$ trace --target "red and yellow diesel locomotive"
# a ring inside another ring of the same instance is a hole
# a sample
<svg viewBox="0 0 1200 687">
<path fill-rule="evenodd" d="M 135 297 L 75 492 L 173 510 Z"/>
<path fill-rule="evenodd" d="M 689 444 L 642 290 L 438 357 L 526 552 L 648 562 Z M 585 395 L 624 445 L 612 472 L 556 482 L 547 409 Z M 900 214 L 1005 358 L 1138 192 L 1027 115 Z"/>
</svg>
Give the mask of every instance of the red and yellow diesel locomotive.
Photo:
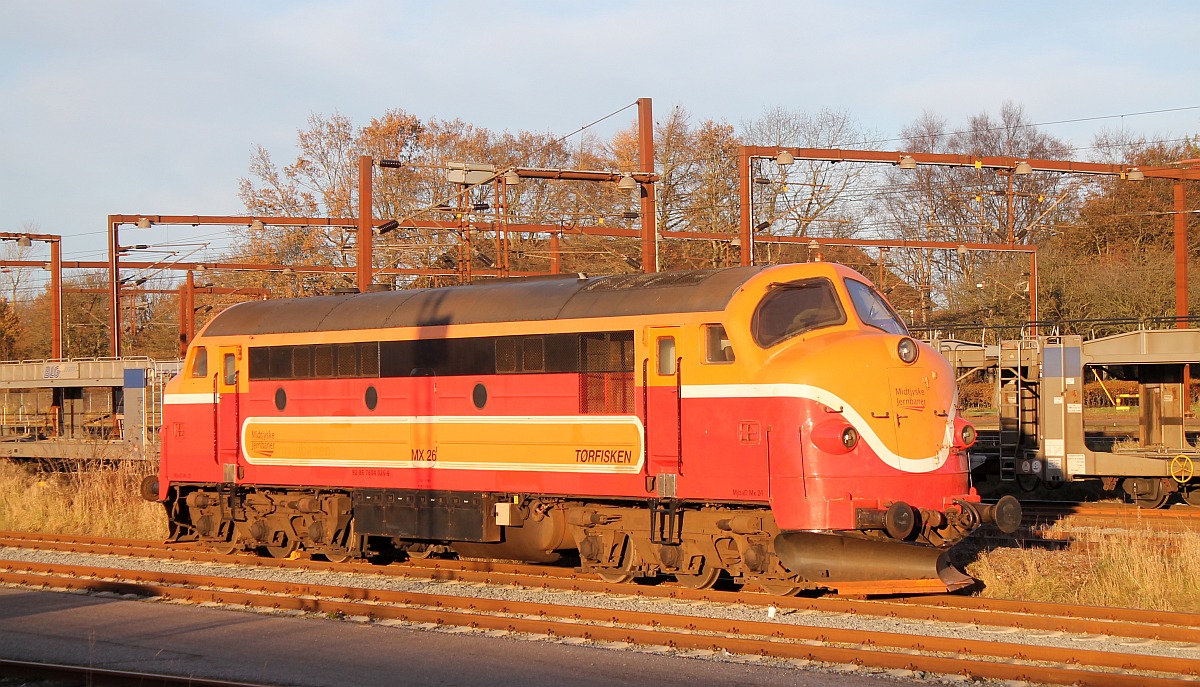
<svg viewBox="0 0 1200 687">
<path fill-rule="evenodd" d="M 957 416 L 954 372 L 935 351 L 909 337 L 904 325 L 865 278 L 842 265 L 814 263 L 669 273 L 492 281 L 468 286 L 242 303 L 217 315 L 191 344 L 183 371 L 165 389 L 162 459 L 154 495 L 167 506 L 172 541 L 202 541 L 224 551 L 256 549 L 281 557 L 301 548 L 334 560 L 402 552 L 414 558 L 449 551 L 470 556 L 546 562 L 577 553 L 580 567 L 612 581 L 671 574 L 683 584 L 706 588 L 723 575 L 782 594 L 815 587 L 847 592 L 945 590 L 971 581 L 945 563 L 945 551 L 985 521 L 1012 532 L 1021 517 L 1016 500 L 982 505 L 969 484 L 966 449 L 975 438 L 972 426 Z"/>
</svg>

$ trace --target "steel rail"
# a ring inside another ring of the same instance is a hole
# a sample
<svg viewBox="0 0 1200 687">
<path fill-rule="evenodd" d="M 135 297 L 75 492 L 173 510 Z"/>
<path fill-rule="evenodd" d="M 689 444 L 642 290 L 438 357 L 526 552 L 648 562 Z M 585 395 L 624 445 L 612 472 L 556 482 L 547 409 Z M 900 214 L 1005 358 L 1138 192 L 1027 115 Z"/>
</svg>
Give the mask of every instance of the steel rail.
<svg viewBox="0 0 1200 687">
<path fill-rule="evenodd" d="M 1023 524 L 1027 526 L 1044 523 L 1048 521 L 1070 523 L 1128 527 L 1134 525 L 1144 529 L 1174 531 L 1200 529 L 1200 508 L 1186 507 L 1167 509 L 1143 509 L 1133 505 L 1106 503 L 1089 503 L 1023 502 Z"/>
<path fill-rule="evenodd" d="M 1066 618 L 1096 619 L 1118 622 L 1149 624 L 1159 623 L 1181 627 L 1200 628 L 1200 614 L 1178 612 L 1062 604 L 1049 604 L 1041 602 L 1001 599 L 986 599 L 988 610 L 1043 616 L 1050 607 L 1055 615 Z M 923 597 L 908 597 L 892 600 L 895 603 L 944 608 L 948 607 L 980 610 L 977 597 L 962 597 L 946 594 Z"/>
<path fill-rule="evenodd" d="M 1187 506 L 1165 509 L 1148 509 L 1129 504 L 1098 502 L 1079 502 L 1022 501 L 1023 512 L 1035 515 L 1094 516 L 1131 517 L 1150 520 L 1194 520 L 1200 523 L 1200 508 Z"/>
<path fill-rule="evenodd" d="M 947 595 L 929 595 L 873 600 L 834 598 L 782 597 L 759 593 L 691 589 L 684 587 L 609 583 L 560 567 L 472 561 L 420 560 L 392 566 L 251 557 L 242 555 L 224 555 L 195 550 L 181 552 L 145 547 L 146 542 L 135 540 L 111 540 L 136 544 L 128 555 L 145 556 L 156 552 L 161 559 L 224 563 L 261 568 L 277 568 L 361 574 L 366 573 L 396 577 L 506 585 L 596 593 L 608 593 L 657 598 L 775 607 L 784 610 L 799 610 L 1002 627 L 1200 643 L 1200 614 L 1113 608 Z M 83 538 L 66 535 L 44 535 L 51 540 L 35 547 L 50 550 L 103 554 L 124 553 L 121 549 L 86 545 Z M 29 533 L 0 532 L 0 546 L 30 547 Z"/>
<path fill-rule="evenodd" d="M 772 622 L 719 619 L 585 607 L 280 582 L 162 573 L 146 574 L 115 569 L 29 563 L 21 573 L 0 573 L 3 582 L 31 587 L 60 587 L 85 591 L 145 595 L 202 602 L 456 626 L 679 648 L 722 650 L 737 653 L 945 673 L 957 673 L 973 677 L 1103 687 L 1127 684 L 1135 670 L 1140 684 L 1149 686 L 1194 685 L 1196 681 L 1175 676 L 1200 674 L 1200 660 L 924 636 L 882 632 L 811 627 Z M 1118 670 L 1120 674 L 1091 668 Z"/>
</svg>

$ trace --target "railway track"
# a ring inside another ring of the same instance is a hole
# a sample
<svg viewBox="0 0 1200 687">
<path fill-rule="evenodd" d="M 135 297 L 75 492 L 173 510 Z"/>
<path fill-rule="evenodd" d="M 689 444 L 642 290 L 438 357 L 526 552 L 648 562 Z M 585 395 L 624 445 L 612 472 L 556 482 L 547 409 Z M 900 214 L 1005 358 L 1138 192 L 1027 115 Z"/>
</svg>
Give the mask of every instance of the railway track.
<svg viewBox="0 0 1200 687">
<path fill-rule="evenodd" d="M 630 610 L 393 591 L 203 575 L 162 573 L 72 565 L 24 563 L 6 566 L 0 573 L 0 582 L 34 588 L 82 590 L 190 602 L 291 611 L 404 623 L 433 628 L 455 626 L 484 631 L 569 638 L 604 644 L 665 646 L 695 652 L 724 652 L 901 670 L 967 675 L 976 678 L 1104 687 L 1130 684 L 1131 677 L 1146 686 L 1194 685 L 1200 672 L 1200 660 L 1006 643 L 864 630 L 854 630 L 765 621 L 750 621 Z M 1108 631 L 1131 637 L 1145 636 L 1146 629 L 1124 621 L 1108 621 Z M 1175 628 L 1198 641 L 1200 634 L 1194 624 Z"/>
<path fill-rule="evenodd" d="M 1025 515 L 1049 516 L 1088 515 L 1118 517 L 1141 517 L 1145 519 L 1184 520 L 1191 519 L 1200 521 L 1200 507 L 1189 506 L 1185 504 L 1177 504 L 1169 508 L 1151 509 L 1141 508 L 1133 504 L 1110 501 L 1083 502 L 1034 500 L 1021 501 Z"/>
<path fill-rule="evenodd" d="M 1132 505 L 1110 502 L 1086 503 L 1041 501 L 1023 501 L 1023 526 L 1013 535 L 1004 535 L 986 528 L 976 536 L 977 540 L 1001 547 L 1019 546 L 1024 548 L 1058 550 L 1066 549 L 1085 552 L 1097 547 L 1097 535 L 1115 534 L 1121 531 L 1135 531 L 1140 536 L 1162 539 L 1163 552 L 1176 550 L 1172 538 L 1184 532 L 1200 531 L 1200 508 L 1179 505 L 1167 510 L 1145 510 Z"/>
<path fill-rule="evenodd" d="M 1098 527 L 1128 529 L 1132 528 L 1171 531 L 1183 531 L 1200 530 L 1200 508 L 1182 505 L 1164 509 L 1145 509 L 1129 504 L 1110 502 L 1078 502 L 1022 501 L 1023 525 L 1033 527 L 1056 523 L 1065 526 Z"/>
<path fill-rule="evenodd" d="M 1147 684 L 1151 685 L 1195 684 L 1200 674 L 1200 659 L 1089 650 L 916 634 L 803 625 L 804 612 L 846 614 L 861 618 L 951 623 L 996 628 L 996 635 L 1069 633 L 1083 637 L 1120 637 L 1131 643 L 1180 642 L 1200 648 L 1200 615 L 942 596 L 873 600 L 829 598 L 782 598 L 745 592 L 698 590 L 672 586 L 615 585 L 577 576 L 570 569 L 488 562 L 427 560 L 385 567 L 298 560 L 254 559 L 241 556 L 220 556 L 199 551 L 168 551 L 152 542 L 0 533 L 0 546 L 133 556 L 179 556 L 188 561 L 231 562 L 246 566 L 369 572 L 379 575 L 575 591 L 622 597 L 761 607 L 760 618 L 777 612 L 791 621 L 739 620 L 594 607 L 579 603 L 559 605 L 501 599 L 269 581 L 251 577 L 178 574 L 117 568 L 11 562 L 0 567 L 0 583 L 42 588 L 73 589 L 374 619 L 436 628 L 451 626 L 606 643 L 665 646 L 701 654 L 714 651 L 841 664 L 849 663 L 881 669 L 959 674 L 982 678 L 1085 685 Z"/>
<path fill-rule="evenodd" d="M 810 611 L 981 625 L 1085 634 L 1122 634 L 1113 630 L 1113 623 L 1125 623 L 1122 636 L 1200 643 L 1200 615 L 993 599 L 945 594 L 865 599 L 833 597 L 780 597 L 753 591 L 697 590 L 668 583 L 660 585 L 614 584 L 559 566 L 464 560 L 425 559 L 385 566 L 356 563 L 337 563 L 300 559 L 279 559 L 217 554 L 193 548 L 181 550 L 146 540 L 139 540 L 0 532 L 0 559 L 5 547 L 119 556 L 139 556 L 161 560 L 231 564 L 240 566 L 370 574 L 390 577 L 515 586 L 578 592 L 619 594 L 651 599 L 739 604 L 783 610 Z"/>
</svg>

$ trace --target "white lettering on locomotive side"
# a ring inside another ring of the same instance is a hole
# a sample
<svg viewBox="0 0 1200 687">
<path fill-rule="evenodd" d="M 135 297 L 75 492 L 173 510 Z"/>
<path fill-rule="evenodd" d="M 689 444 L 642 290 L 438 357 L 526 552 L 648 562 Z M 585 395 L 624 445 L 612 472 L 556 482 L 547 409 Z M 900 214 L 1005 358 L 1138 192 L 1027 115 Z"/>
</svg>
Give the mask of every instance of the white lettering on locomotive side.
<svg viewBox="0 0 1200 687">
<path fill-rule="evenodd" d="M 620 449 L 575 449 L 575 460 L 579 463 L 631 464 L 634 460 L 632 451 Z"/>
</svg>

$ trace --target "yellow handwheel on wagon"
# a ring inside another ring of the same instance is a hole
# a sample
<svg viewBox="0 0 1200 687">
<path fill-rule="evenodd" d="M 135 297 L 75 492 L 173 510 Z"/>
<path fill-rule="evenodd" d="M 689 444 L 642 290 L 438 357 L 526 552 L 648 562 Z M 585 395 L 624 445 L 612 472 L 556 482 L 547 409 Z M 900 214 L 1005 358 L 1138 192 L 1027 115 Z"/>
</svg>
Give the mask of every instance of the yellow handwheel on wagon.
<svg viewBox="0 0 1200 687">
<path fill-rule="evenodd" d="M 1170 475 L 1178 484 L 1186 484 L 1191 480 L 1195 473 L 1194 463 L 1190 456 L 1183 454 L 1179 454 L 1174 457 L 1170 465 Z"/>
</svg>

